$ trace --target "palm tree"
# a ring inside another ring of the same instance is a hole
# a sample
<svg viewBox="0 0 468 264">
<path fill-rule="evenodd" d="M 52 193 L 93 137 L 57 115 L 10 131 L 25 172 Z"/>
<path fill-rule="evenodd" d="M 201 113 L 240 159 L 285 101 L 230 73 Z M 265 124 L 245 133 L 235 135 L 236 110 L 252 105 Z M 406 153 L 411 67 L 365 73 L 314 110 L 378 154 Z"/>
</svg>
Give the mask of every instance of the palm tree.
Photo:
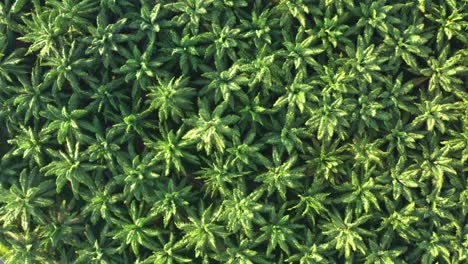
<svg viewBox="0 0 468 264">
<path fill-rule="evenodd" d="M 324 235 L 328 238 L 328 242 L 326 244 L 328 248 L 336 248 L 342 256 L 343 252 L 345 259 L 349 259 L 353 256 L 354 252 L 358 252 L 365 256 L 367 247 L 364 241 L 364 237 L 372 237 L 376 235 L 360 226 L 369 220 L 373 216 L 369 215 L 365 215 L 357 217 L 353 217 L 353 210 L 347 210 L 345 218 L 343 219 L 336 209 L 329 214 L 330 220 L 319 226 Z"/>
<path fill-rule="evenodd" d="M 239 137 L 239 131 L 229 126 L 234 125 L 240 118 L 236 115 L 230 115 L 222 116 L 226 108 L 226 102 L 219 105 L 212 111 L 211 111 L 207 102 L 203 100 L 198 100 L 199 110 L 199 115 L 186 120 L 185 123 L 194 127 L 184 135 L 183 139 L 194 140 L 197 144 L 197 150 L 205 149 L 206 154 L 211 154 L 213 147 L 221 153 L 225 150 L 228 140 L 225 138 L 231 138 L 235 136 Z"/>
<path fill-rule="evenodd" d="M 217 252 L 219 247 L 219 238 L 225 238 L 228 233 L 226 232 L 224 227 L 215 223 L 215 217 L 213 217 L 213 210 L 211 206 L 205 209 L 202 201 L 199 207 L 198 216 L 189 211 L 188 222 L 177 222 L 176 225 L 184 234 L 182 238 L 183 244 L 195 248 L 195 257 L 203 257 L 208 254 L 210 249 Z"/>
</svg>

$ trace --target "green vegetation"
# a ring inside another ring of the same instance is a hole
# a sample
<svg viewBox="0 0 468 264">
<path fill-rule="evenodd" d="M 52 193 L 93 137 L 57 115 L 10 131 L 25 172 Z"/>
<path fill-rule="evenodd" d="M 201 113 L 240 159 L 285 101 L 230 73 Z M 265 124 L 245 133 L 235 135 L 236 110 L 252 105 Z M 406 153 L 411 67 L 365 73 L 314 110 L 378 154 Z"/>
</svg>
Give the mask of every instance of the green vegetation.
<svg viewBox="0 0 468 264">
<path fill-rule="evenodd" d="M 120 263 L 159 264 L 195 263 L 260 264 L 287 263 L 468 264 L 468 181 L 466 165 L 468 158 L 468 2 L 464 0 L 275 0 L 4 0 L 0 2 L 0 255 L 8 264 L 57 263 L 115 264 Z"/>
</svg>

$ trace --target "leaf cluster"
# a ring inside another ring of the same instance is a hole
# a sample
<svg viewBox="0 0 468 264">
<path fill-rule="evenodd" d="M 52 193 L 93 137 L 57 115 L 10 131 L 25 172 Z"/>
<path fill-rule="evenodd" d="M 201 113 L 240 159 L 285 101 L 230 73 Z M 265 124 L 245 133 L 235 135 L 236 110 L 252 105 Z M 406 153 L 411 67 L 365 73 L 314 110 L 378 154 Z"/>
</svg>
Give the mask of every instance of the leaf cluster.
<svg viewBox="0 0 468 264">
<path fill-rule="evenodd" d="M 468 72 L 468 1 L 443 0 L 393 1 L 381 0 L 173 0 L 5 0 L 0 2 L 0 253 L 7 263 L 134 263 L 147 264 L 212 263 L 248 264 L 259 263 L 468 263 L 468 182 L 466 164 L 468 157 Z"/>
</svg>

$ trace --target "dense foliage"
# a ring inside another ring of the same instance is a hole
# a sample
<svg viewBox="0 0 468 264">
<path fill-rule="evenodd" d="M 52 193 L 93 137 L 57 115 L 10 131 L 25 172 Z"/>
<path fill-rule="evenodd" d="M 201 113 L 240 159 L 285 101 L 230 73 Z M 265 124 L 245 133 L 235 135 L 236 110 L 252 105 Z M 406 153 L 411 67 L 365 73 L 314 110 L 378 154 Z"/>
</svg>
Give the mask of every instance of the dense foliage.
<svg viewBox="0 0 468 264">
<path fill-rule="evenodd" d="M 138 263 L 142 264 L 211 263 L 247 264 L 256 263 L 468 263 L 468 180 L 464 165 L 468 159 L 467 67 L 468 61 L 468 2 L 464 0 L 275 0 L 4 0 L 0 2 L 0 250 L 6 263 Z"/>
</svg>

